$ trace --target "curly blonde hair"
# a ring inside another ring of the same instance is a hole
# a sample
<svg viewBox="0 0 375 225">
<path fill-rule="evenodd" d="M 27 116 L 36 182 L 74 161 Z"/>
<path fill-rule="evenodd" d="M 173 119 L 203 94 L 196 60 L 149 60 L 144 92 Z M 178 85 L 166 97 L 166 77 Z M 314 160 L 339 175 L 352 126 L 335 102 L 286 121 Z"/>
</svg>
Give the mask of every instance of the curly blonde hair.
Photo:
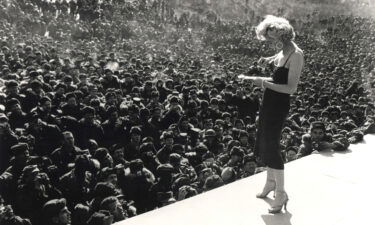
<svg viewBox="0 0 375 225">
<path fill-rule="evenodd" d="M 295 33 L 293 28 L 287 19 L 281 17 L 277 17 L 272 15 L 267 15 L 263 21 L 256 27 L 256 34 L 258 39 L 263 41 L 267 39 L 266 35 L 268 27 L 275 28 L 280 37 L 280 41 L 284 42 L 285 41 L 289 41 L 294 40 L 295 36 Z"/>
</svg>

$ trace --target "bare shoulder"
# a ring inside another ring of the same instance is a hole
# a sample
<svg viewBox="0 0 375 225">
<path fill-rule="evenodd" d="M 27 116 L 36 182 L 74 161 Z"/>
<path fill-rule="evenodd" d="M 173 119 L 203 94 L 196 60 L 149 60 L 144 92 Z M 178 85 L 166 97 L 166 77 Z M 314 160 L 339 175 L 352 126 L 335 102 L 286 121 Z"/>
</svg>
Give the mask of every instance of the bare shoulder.
<svg viewBox="0 0 375 225">
<path fill-rule="evenodd" d="M 303 50 L 297 46 L 298 45 L 294 43 L 294 47 L 295 49 L 293 53 L 293 57 L 296 58 L 304 59 L 303 58 L 303 54 L 304 56 Z"/>
<path fill-rule="evenodd" d="M 303 61 L 304 57 L 304 53 L 303 52 L 300 48 L 296 48 L 296 49 L 293 53 L 291 57 L 292 58 L 295 60 L 302 61 Z"/>
<path fill-rule="evenodd" d="M 304 63 L 304 59 L 303 52 L 301 49 L 297 48 L 296 48 L 294 52 L 292 54 L 290 58 L 290 62 L 288 64 L 288 68 L 292 66 L 291 65 L 296 68 L 303 67 Z"/>
<path fill-rule="evenodd" d="M 304 53 L 303 50 L 298 47 L 296 47 L 294 54 L 294 55 L 301 56 L 303 57 Z"/>
</svg>

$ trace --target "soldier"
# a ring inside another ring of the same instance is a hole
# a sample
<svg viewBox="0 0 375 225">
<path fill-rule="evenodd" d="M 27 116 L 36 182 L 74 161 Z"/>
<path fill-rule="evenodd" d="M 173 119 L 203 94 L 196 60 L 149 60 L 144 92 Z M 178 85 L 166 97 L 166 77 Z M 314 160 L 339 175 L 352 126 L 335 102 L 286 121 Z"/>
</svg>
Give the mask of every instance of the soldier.
<svg viewBox="0 0 375 225">
<path fill-rule="evenodd" d="M 75 158 L 79 155 L 85 154 L 86 152 L 82 150 L 78 147 L 75 144 L 75 140 L 73 135 L 72 132 L 66 131 L 67 132 L 63 132 L 63 142 L 61 146 L 52 152 L 51 157 L 50 157 L 53 163 L 58 167 L 59 171 L 59 175 L 62 175 L 68 172 L 72 167 L 75 161 Z"/>
<path fill-rule="evenodd" d="M 63 198 L 61 199 L 54 199 L 49 201 L 44 204 L 43 209 L 43 213 L 44 221 L 43 225 L 70 225 L 71 223 L 71 213 L 67 207 L 67 203 L 65 199 Z"/>
<path fill-rule="evenodd" d="M 8 168 L 10 161 L 11 155 L 8 153 L 12 152 L 10 151 L 11 147 L 12 146 L 18 143 L 18 138 L 14 133 L 10 127 L 9 123 L 8 122 L 8 118 L 4 113 L 0 113 L 0 165 L 0 173 L 1 173 L 6 169 Z"/>
</svg>

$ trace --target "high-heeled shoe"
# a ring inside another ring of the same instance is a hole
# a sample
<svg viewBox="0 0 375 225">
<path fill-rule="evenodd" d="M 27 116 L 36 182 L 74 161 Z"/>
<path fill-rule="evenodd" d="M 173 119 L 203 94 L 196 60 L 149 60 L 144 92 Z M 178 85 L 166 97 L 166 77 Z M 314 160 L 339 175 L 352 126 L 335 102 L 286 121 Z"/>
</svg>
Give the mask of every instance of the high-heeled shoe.
<svg viewBox="0 0 375 225">
<path fill-rule="evenodd" d="M 267 179 L 266 184 L 262 192 L 257 194 L 256 195 L 257 198 L 266 198 L 268 194 L 272 191 L 275 191 L 276 186 L 276 182 L 273 180 L 268 180 Z M 274 196 L 275 198 L 275 194 L 274 192 Z"/>
<path fill-rule="evenodd" d="M 268 211 L 273 214 L 280 213 L 283 207 L 284 207 L 284 210 L 287 211 L 287 203 L 289 199 L 287 193 L 284 192 L 284 196 L 285 196 L 283 200 L 279 203 L 276 203 L 276 205 L 272 206 Z"/>
</svg>

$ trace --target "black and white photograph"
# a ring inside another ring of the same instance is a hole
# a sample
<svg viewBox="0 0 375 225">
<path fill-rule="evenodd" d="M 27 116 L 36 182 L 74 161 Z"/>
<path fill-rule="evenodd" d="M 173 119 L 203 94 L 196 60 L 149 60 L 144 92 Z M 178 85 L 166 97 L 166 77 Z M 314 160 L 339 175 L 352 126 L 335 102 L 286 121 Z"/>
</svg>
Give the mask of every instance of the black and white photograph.
<svg viewBox="0 0 375 225">
<path fill-rule="evenodd" d="M 371 192 L 375 187 L 373 180 L 375 150 L 375 0 L 0 0 L 0 225 L 267 225 L 346 225 L 371 224 L 375 197 Z"/>
</svg>

